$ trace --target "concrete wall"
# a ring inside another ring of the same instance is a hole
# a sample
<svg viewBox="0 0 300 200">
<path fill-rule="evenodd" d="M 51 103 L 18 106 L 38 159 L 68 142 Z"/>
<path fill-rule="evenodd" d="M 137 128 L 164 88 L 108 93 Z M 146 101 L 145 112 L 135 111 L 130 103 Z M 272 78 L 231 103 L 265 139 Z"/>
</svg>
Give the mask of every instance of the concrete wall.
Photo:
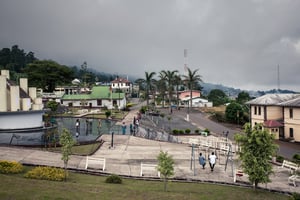
<svg viewBox="0 0 300 200">
<path fill-rule="evenodd" d="M 0 78 L 0 103 L 1 101 L 0 106 L 0 112 L 6 112 L 8 107 L 7 106 L 7 98 L 6 94 L 7 96 L 6 81 L 6 76 L 1 75 Z"/>
<path fill-rule="evenodd" d="M 267 114 L 267 119 L 265 120 L 279 120 L 283 119 L 282 107 L 280 106 L 267 106 L 267 111 L 266 116 Z"/>
<path fill-rule="evenodd" d="M 11 104 L 10 111 L 16 111 L 20 110 L 20 99 L 19 86 L 10 86 L 10 100 Z"/>
<path fill-rule="evenodd" d="M 16 129 L 36 128 L 43 127 L 42 115 L 44 114 L 44 111 L 40 110 L 41 111 L 28 111 L 8 112 L 0 113 L 0 129 L 4 130 L 9 129 L 9 130 Z"/>
<path fill-rule="evenodd" d="M 37 97 L 36 88 L 37 87 L 29 87 L 29 93 L 28 93 L 31 99 L 33 100 Z"/>
<path fill-rule="evenodd" d="M 7 76 L 6 77 L 7 79 L 11 79 L 10 78 L 9 70 L 1 70 L 1 75 Z"/>
<path fill-rule="evenodd" d="M 300 108 L 292 108 L 293 110 L 293 116 L 294 117 L 290 118 L 290 109 L 291 108 L 287 107 L 285 108 L 284 109 L 284 117 L 285 115 L 284 122 L 285 126 L 284 130 L 284 134 L 285 138 L 289 138 L 290 136 L 290 128 L 294 129 L 293 130 L 293 133 L 295 141 L 300 142 Z"/>
<path fill-rule="evenodd" d="M 28 82 L 27 78 L 20 78 L 20 88 L 23 89 L 28 95 Z"/>
</svg>

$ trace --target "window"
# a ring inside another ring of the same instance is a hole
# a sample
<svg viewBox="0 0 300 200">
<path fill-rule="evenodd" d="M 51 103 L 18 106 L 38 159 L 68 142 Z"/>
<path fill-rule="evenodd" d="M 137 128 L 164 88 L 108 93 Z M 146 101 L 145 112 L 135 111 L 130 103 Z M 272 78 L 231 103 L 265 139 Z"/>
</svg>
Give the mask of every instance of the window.
<svg viewBox="0 0 300 200">
<path fill-rule="evenodd" d="M 256 116 L 257 112 L 257 106 L 255 106 L 254 109 L 254 113 Z"/>
<path fill-rule="evenodd" d="M 97 100 L 97 105 L 100 106 L 102 105 L 102 100 L 100 99 Z"/>
<path fill-rule="evenodd" d="M 293 117 L 293 109 L 291 107 L 289 110 L 290 119 L 294 118 Z"/>
<path fill-rule="evenodd" d="M 290 128 L 289 130 L 289 134 L 290 136 L 289 137 L 293 138 L 294 137 L 293 128 Z"/>
<path fill-rule="evenodd" d="M 258 115 L 261 115 L 261 107 L 258 107 Z"/>
</svg>

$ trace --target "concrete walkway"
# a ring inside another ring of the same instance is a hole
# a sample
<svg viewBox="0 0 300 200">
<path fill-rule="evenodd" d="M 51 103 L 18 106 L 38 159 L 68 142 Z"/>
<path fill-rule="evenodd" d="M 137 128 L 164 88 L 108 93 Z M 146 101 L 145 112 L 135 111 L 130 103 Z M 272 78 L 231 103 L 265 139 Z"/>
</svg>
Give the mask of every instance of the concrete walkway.
<svg viewBox="0 0 300 200">
<path fill-rule="evenodd" d="M 110 148 L 111 140 L 111 135 L 103 135 L 101 138 L 104 142 L 101 148 L 91 157 L 98 158 L 106 158 L 106 168 L 104 172 L 100 170 L 91 170 L 101 173 L 110 173 L 128 176 L 140 177 L 141 163 L 157 164 L 157 157 L 160 151 L 167 151 L 173 158 L 175 162 L 175 173 L 174 178 L 188 180 L 194 180 L 206 182 L 212 182 L 226 184 L 235 184 L 239 185 L 245 182 L 248 182 L 245 176 L 237 178 L 238 182 L 233 183 L 232 168 L 230 162 L 227 166 L 226 172 L 225 167 L 226 156 L 220 154 L 218 158 L 215 170 L 211 173 L 208 163 L 204 170 L 200 168 L 196 157 L 195 163 L 191 161 L 191 156 L 192 148 L 188 143 L 189 137 L 184 137 L 180 138 L 183 143 L 179 144 L 156 141 L 149 140 L 128 135 L 114 135 L 114 148 Z M 32 149 L 17 147 L 2 147 L 0 149 L 0 160 L 18 161 L 24 164 L 37 165 L 43 165 L 59 167 L 63 167 L 63 163 L 60 153 L 49 152 L 39 149 Z M 289 171 L 281 169 L 281 167 L 274 165 L 273 168 L 275 172 L 271 177 L 272 182 L 267 184 L 262 184 L 258 187 L 286 193 L 300 192 L 299 186 L 295 187 L 288 184 Z M 68 166 L 71 169 L 85 170 L 86 156 L 77 156 L 73 155 L 69 161 Z M 129 113 L 126 119 L 131 122 L 137 112 L 136 110 Z M 156 172 L 145 175 L 158 178 Z M 201 151 L 197 148 L 195 151 L 196 155 Z M 205 137 L 203 136 L 193 136 L 196 137 Z M 211 153 L 208 151 L 206 156 Z"/>
</svg>

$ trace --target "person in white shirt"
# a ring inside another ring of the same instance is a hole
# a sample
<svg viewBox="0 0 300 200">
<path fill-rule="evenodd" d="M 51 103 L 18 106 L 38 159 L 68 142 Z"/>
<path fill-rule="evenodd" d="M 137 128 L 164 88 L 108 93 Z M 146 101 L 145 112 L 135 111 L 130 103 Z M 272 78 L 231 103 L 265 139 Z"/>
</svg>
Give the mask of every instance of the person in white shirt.
<svg viewBox="0 0 300 200">
<path fill-rule="evenodd" d="M 212 172 L 214 169 L 214 168 L 216 161 L 217 158 L 215 154 L 214 153 L 213 151 L 212 153 L 209 157 L 209 162 L 211 170 Z"/>
</svg>

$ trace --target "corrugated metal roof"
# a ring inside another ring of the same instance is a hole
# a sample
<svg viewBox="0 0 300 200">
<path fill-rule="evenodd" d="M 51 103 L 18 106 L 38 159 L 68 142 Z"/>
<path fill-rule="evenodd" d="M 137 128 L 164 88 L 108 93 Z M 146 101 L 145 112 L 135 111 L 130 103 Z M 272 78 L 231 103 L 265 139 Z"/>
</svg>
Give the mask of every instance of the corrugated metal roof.
<svg viewBox="0 0 300 200">
<path fill-rule="evenodd" d="M 285 126 L 281 123 L 275 120 L 266 120 L 268 121 L 264 121 L 264 127 L 271 128 L 275 128 L 281 127 Z"/>
<path fill-rule="evenodd" d="M 62 100 L 77 100 L 86 99 L 84 100 L 93 99 L 120 99 L 118 98 L 123 99 L 125 95 L 124 93 L 111 93 L 110 88 L 109 86 L 95 86 L 92 88 L 92 92 L 89 94 L 80 94 L 64 95 L 62 98 Z"/>
<path fill-rule="evenodd" d="M 255 105 L 279 105 L 285 102 L 298 98 L 300 98 L 300 94 L 267 94 L 265 95 L 264 95 L 255 99 L 251 100 L 247 102 L 246 103 L 246 104 Z"/>
<path fill-rule="evenodd" d="M 278 105 L 282 106 L 287 106 L 296 107 L 300 107 L 300 96 L 298 97 L 297 97 L 293 99 L 283 102 Z"/>
</svg>

